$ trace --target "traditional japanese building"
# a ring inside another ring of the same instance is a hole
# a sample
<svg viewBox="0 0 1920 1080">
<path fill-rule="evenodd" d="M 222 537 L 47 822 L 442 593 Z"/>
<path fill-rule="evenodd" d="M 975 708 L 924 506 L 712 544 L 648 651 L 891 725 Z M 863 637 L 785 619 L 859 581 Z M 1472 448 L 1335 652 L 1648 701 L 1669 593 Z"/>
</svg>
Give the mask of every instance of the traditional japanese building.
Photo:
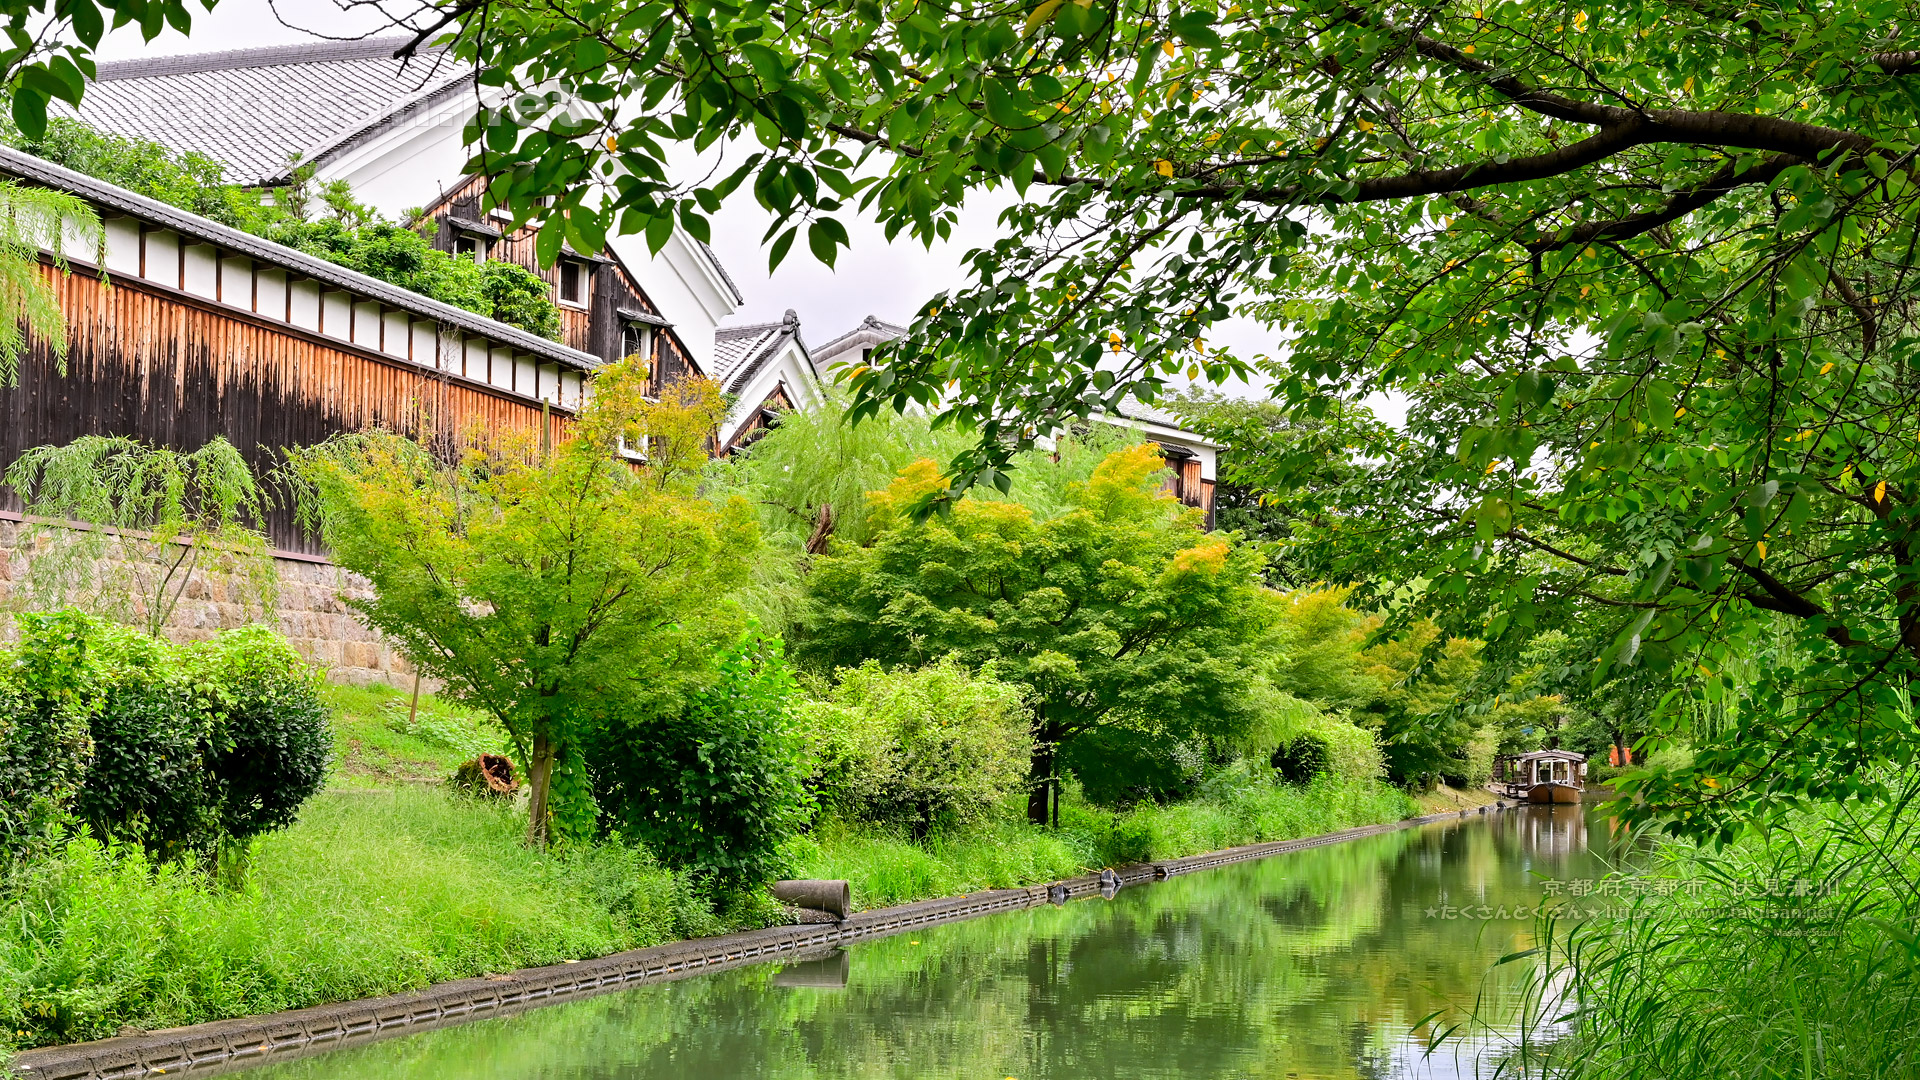
<svg viewBox="0 0 1920 1080">
<path fill-rule="evenodd" d="M 542 266 L 535 253 L 536 229 L 513 227 L 511 215 L 485 204 L 486 177 L 472 169 L 464 132 L 483 107 L 470 68 L 431 48 L 405 59 L 394 55 L 406 38 L 287 46 L 101 64 L 78 117 L 102 131 L 207 156 L 225 166 L 229 180 L 283 200 L 297 186 L 344 182 L 359 200 L 395 221 L 428 223 L 438 249 L 474 259 L 517 262 L 545 281 L 561 314 L 563 343 L 605 361 L 636 353 L 649 357 L 657 381 L 691 373 L 718 378 L 716 330 L 743 302 L 738 288 L 708 246 L 677 229 L 657 255 L 639 237 L 615 236 L 601 252 L 564 251 L 555 266 Z M 735 427 L 780 403 L 739 398 Z"/>
</svg>

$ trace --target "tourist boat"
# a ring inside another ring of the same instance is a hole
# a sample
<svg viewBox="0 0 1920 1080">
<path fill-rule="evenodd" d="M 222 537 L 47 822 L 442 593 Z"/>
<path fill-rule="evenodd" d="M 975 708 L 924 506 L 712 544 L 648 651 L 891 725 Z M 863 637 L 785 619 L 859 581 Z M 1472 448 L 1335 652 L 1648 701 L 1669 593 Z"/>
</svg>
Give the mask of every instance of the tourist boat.
<svg viewBox="0 0 1920 1080">
<path fill-rule="evenodd" d="M 1572 804 L 1581 802 L 1586 776 L 1586 756 L 1571 751 L 1550 749 L 1497 758 L 1494 763 L 1493 788 L 1507 797 L 1545 804 Z"/>
</svg>

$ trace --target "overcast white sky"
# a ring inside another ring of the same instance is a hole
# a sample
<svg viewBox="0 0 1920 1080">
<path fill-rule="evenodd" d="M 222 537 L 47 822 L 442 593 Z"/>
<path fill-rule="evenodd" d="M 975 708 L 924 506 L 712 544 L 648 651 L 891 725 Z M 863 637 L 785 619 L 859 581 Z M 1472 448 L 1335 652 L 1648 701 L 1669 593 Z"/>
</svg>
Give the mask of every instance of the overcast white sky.
<svg viewBox="0 0 1920 1080">
<path fill-rule="evenodd" d="M 788 307 L 798 311 L 806 339 L 821 343 L 850 329 L 869 313 L 904 324 L 924 302 L 940 291 L 965 284 L 960 262 L 966 251 L 992 239 L 998 205 L 969 208 L 953 241 L 928 248 L 904 238 L 889 244 L 880 228 L 866 221 L 848 222 L 853 245 L 831 270 L 818 262 L 799 243 L 776 273 L 769 274 L 760 240 L 771 218 L 744 193 L 730 202 L 718 215 L 713 245 L 747 300 L 729 324 L 779 319 Z M 103 60 L 131 59 L 309 42 L 321 37 L 348 38 L 377 28 L 385 22 L 364 10 L 346 13 L 330 0 L 278 0 L 278 18 L 271 0 L 221 0 L 214 12 L 196 12 L 191 39 L 169 30 L 149 44 L 130 28 L 109 35 L 98 53 Z M 1219 328 L 1210 337 L 1249 356 L 1272 349 L 1272 336 L 1256 325 L 1236 319 L 1233 325 Z M 1232 391 L 1248 394 L 1250 387 L 1235 386 Z"/>
</svg>

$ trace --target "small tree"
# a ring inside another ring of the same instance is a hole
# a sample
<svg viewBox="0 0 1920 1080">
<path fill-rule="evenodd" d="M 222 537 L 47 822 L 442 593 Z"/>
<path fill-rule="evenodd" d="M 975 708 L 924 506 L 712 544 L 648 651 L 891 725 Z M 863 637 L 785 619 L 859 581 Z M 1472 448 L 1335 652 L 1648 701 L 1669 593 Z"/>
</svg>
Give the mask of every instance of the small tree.
<svg viewBox="0 0 1920 1080">
<path fill-rule="evenodd" d="M 452 697 L 494 715 L 511 736 L 526 768 L 530 794 L 528 842 L 544 846 L 549 840 L 556 764 L 577 762 L 584 740 L 609 714 L 660 715 L 676 711 L 704 681 L 715 652 L 736 638 L 739 624 L 724 596 L 741 578 L 756 535 L 751 509 L 739 500 L 717 506 L 698 496 L 696 476 L 669 453 L 656 453 L 643 466 L 620 459 L 617 448 L 645 446 L 649 431 L 695 426 L 711 432 L 725 406 L 711 382 L 688 382 L 654 404 L 642 398 L 645 368 L 629 361 L 602 370 L 573 438 L 549 449 L 468 440 L 451 461 L 437 455 L 431 434 L 413 438 L 382 430 L 340 436 L 294 455 L 296 473 L 310 486 L 307 504 L 338 564 L 370 580 L 374 597 L 351 602 L 369 624 L 395 642 L 424 673 L 444 681 Z M 585 784 L 567 783 L 565 801 L 589 798 Z M 568 819 L 591 821 L 592 807 L 565 806 Z"/>
<path fill-rule="evenodd" d="M 1022 504 L 965 499 L 947 515 L 915 522 L 908 509 L 944 485 L 933 461 L 918 462 L 872 501 L 883 525 L 873 546 L 847 551 L 816 563 L 809 586 L 813 603 L 799 653 L 825 664 L 850 667 L 872 658 L 886 665 L 923 664 L 952 653 L 974 668 L 996 660 L 999 677 L 1026 686 L 1034 713 L 1034 746 L 1029 765 L 1029 818 L 1046 821 L 1059 746 L 1092 730 L 1120 724 L 1162 740 L 1231 728 L 1243 718 L 1237 709 L 1242 653 L 1268 608 L 1256 601 L 1258 555 L 1224 535 L 1202 533 L 1196 515 L 1159 492 L 1161 460 L 1150 443 L 1106 457 L 1088 482 L 1069 488 L 1070 510 L 1045 520 Z"/>
<path fill-rule="evenodd" d="M 47 279 L 42 262 L 43 252 L 49 253 L 54 266 L 63 273 L 67 267 L 63 253 L 76 244 L 97 248 L 96 262 L 104 262 L 104 234 L 95 210 L 85 200 L 63 193 L 0 180 L 0 388 L 19 384 L 19 361 L 30 335 L 44 342 L 63 370 L 68 349 L 67 323 L 56 291 Z"/>
<path fill-rule="evenodd" d="M 613 715 L 595 734 L 587 754 L 603 826 L 645 843 L 669 866 L 703 869 L 722 887 L 747 888 L 779 876 L 783 845 L 804 825 L 809 809 L 804 787 L 804 745 L 792 714 L 797 690 L 778 639 L 751 634 L 718 658 L 716 678 L 676 713 L 661 715 Z"/>
<path fill-rule="evenodd" d="M 266 536 L 253 524 L 263 520 L 272 503 L 238 450 L 220 436 L 189 454 L 119 436 L 84 436 L 65 446 L 30 448 L 6 471 L 5 480 L 21 497 L 28 515 L 43 519 L 30 525 L 25 541 L 35 550 L 28 575 L 32 602 L 41 607 L 77 606 L 141 627 L 155 637 L 169 621 L 195 571 L 204 570 L 225 578 L 242 604 L 268 610 L 277 591 L 277 575 Z"/>
</svg>

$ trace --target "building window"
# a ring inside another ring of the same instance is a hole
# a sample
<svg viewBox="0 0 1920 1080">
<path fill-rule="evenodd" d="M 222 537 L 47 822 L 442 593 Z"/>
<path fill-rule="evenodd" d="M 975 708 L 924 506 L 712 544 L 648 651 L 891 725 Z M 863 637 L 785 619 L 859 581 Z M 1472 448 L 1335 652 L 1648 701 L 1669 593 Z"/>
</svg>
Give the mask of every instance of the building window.
<svg viewBox="0 0 1920 1080">
<path fill-rule="evenodd" d="M 623 334 L 621 357 L 637 356 L 650 365 L 652 358 L 652 328 L 640 323 L 628 323 Z"/>
<path fill-rule="evenodd" d="M 490 241 L 483 237 L 470 233 L 461 233 L 456 236 L 454 242 L 454 250 L 456 257 L 468 259 L 476 263 L 484 263 L 487 257 Z"/>
<path fill-rule="evenodd" d="M 561 303 L 583 307 L 587 305 L 587 283 L 590 278 L 586 264 L 574 260 L 564 259 L 558 263 L 558 279 L 557 286 L 558 298 Z"/>
</svg>

